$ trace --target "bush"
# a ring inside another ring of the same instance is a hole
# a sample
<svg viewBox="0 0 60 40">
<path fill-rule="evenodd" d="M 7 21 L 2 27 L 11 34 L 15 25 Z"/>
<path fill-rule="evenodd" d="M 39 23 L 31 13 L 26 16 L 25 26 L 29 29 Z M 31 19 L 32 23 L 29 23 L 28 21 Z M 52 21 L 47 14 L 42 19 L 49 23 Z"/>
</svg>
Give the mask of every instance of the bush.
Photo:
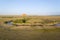
<svg viewBox="0 0 60 40">
<path fill-rule="evenodd" d="M 12 22 L 17 23 L 26 23 L 27 20 L 23 18 L 24 19 L 18 19 Z"/>
<path fill-rule="evenodd" d="M 26 23 L 26 19 L 24 19 L 26 18 L 22 19 L 22 23 Z"/>
</svg>

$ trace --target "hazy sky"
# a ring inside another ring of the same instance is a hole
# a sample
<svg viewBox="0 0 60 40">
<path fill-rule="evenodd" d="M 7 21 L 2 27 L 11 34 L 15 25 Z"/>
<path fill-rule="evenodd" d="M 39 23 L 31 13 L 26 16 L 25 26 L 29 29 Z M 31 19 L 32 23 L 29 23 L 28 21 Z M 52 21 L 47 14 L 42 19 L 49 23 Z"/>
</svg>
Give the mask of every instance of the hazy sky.
<svg viewBox="0 0 60 40">
<path fill-rule="evenodd" d="M 23 13 L 25 13 L 29 15 L 60 15 L 60 0 L 0 0 L 0 15 L 19 15 Z"/>
</svg>

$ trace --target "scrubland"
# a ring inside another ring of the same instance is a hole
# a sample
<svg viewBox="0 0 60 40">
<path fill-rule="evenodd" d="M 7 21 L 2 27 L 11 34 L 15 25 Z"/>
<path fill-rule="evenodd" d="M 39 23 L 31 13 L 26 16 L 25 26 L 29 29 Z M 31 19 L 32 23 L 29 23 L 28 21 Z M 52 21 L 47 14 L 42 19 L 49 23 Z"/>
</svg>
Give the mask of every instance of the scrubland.
<svg viewBox="0 0 60 40">
<path fill-rule="evenodd" d="M 60 16 L 27 16 L 23 18 L 24 17 L 18 16 L 0 16 L 0 40 L 60 40 L 60 26 L 59 26 L 54 25 L 60 23 Z M 13 25 L 9 25 L 4 22 L 9 21 L 12 20 Z M 24 21 L 25 21 L 25 22 L 24 23 Z"/>
</svg>

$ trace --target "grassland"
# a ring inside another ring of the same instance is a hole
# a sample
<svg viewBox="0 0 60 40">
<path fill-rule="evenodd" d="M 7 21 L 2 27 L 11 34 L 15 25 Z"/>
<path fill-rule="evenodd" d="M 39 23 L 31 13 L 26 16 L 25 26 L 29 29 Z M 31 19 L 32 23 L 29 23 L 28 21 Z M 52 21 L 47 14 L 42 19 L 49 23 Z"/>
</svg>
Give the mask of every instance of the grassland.
<svg viewBox="0 0 60 40">
<path fill-rule="evenodd" d="M 60 23 L 60 16 L 29 16 L 25 17 L 26 23 L 21 22 L 23 18 L 24 17 L 18 16 L 0 16 L 0 40 L 60 40 L 60 26 L 55 26 L 55 24 Z M 13 25 L 12 26 L 10 25 L 5 24 L 4 22 L 7 21 L 11 21 L 9 20 L 13 20 L 14 25 L 15 24 L 19 24 L 19 26 Z M 25 25 L 30 25 L 28 26 L 24 26 Z M 40 25 L 41 26 L 36 26 L 36 25 Z M 15 22 L 18 20 L 19 22 Z M 22 26 L 20 26 L 21 24 Z M 19 20 L 20 20 L 21 21 L 19 21 Z"/>
</svg>

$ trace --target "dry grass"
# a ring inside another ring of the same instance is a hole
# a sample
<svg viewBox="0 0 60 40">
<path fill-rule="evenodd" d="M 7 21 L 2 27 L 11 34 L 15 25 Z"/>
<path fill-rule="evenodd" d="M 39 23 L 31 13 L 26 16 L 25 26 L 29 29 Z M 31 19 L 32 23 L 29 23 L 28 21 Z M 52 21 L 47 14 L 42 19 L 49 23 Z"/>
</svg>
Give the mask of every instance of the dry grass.
<svg viewBox="0 0 60 40">
<path fill-rule="evenodd" d="M 60 29 L 45 29 L 47 30 L 43 29 L 32 29 L 34 30 L 30 29 L 31 30 L 25 29 L 6 29 L 0 28 L 0 40 L 60 40 Z"/>
<path fill-rule="evenodd" d="M 15 17 L 14 15 L 13 18 L 2 18 L 2 15 L 0 18 L 0 40 L 60 40 L 60 28 L 56 28 L 55 26 L 51 26 L 51 24 L 59 23 L 60 22 L 59 19 L 60 21 L 60 16 L 30 16 L 26 17 L 27 19 L 27 23 L 23 24 L 25 25 L 28 24 L 26 25 L 31 24 L 32 26 L 13 26 L 15 25 L 11 26 L 10 26 L 6 24 L 4 24 L 4 22 L 9 20 L 13 20 L 13 21 L 17 19 L 22 19 L 22 17 L 18 16 Z M 48 20 L 46 19 L 53 21 L 56 20 L 57 21 L 53 23 L 53 22 L 52 23 L 46 22 L 48 23 L 43 22 Z M 37 24 L 38 25 L 39 24 L 43 24 L 43 26 L 33 26 L 33 25 L 33 24 Z M 20 22 L 19 24 L 21 24 Z M 38 23 L 38 22 L 39 22 L 40 23 Z M 17 24 L 18 24 L 18 23 L 17 22 Z"/>
</svg>

